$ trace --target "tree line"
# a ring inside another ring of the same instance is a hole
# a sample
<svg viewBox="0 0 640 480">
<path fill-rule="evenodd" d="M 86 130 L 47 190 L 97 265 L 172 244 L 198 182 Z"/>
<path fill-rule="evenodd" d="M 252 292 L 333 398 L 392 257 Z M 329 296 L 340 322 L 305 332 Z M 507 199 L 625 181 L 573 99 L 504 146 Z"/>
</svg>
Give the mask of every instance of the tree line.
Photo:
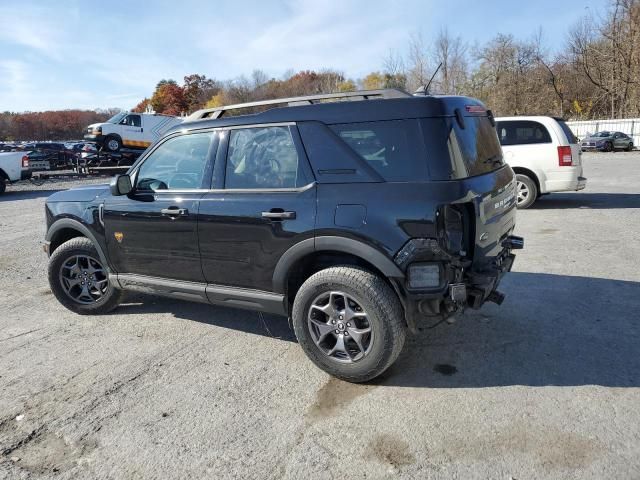
<svg viewBox="0 0 640 480">
<path fill-rule="evenodd" d="M 430 93 L 468 95 L 481 99 L 498 115 L 542 114 L 577 120 L 599 118 L 627 118 L 640 116 L 640 0 L 610 0 L 602 17 L 590 13 L 568 28 L 565 42 L 552 48 L 546 45 L 542 31 L 528 39 L 518 39 L 511 35 L 499 34 L 485 44 L 473 45 L 443 29 L 430 39 L 414 34 L 409 37 L 405 51 L 390 51 L 382 61 L 379 69 L 359 78 L 350 78 L 343 72 L 332 69 L 291 71 L 279 78 L 271 77 L 261 70 L 230 80 L 220 80 L 201 74 L 187 75 L 180 84 L 172 79 L 162 79 L 148 98 L 144 98 L 133 110 L 141 112 L 151 108 L 154 112 L 175 115 L 188 114 L 198 109 L 266 99 L 363 89 L 398 88 L 411 92 L 430 83 Z M 113 112 L 87 112 L 71 111 L 16 114 L 7 112 L 0 114 L 0 139 L 63 138 L 78 137 L 87 124 L 107 118 Z"/>
</svg>

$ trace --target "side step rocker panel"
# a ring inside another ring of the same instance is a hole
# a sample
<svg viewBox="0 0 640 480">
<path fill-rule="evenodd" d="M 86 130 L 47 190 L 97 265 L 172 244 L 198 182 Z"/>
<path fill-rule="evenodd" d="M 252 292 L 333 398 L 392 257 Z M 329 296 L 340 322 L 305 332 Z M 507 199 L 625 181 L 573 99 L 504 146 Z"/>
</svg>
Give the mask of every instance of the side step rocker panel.
<svg viewBox="0 0 640 480">
<path fill-rule="evenodd" d="M 115 287 L 128 291 L 133 291 L 179 299 L 217 305 L 261 311 L 286 316 L 287 312 L 284 303 L 284 295 L 271 292 L 201 283 L 175 280 L 131 274 L 110 274 L 109 279 Z"/>
</svg>

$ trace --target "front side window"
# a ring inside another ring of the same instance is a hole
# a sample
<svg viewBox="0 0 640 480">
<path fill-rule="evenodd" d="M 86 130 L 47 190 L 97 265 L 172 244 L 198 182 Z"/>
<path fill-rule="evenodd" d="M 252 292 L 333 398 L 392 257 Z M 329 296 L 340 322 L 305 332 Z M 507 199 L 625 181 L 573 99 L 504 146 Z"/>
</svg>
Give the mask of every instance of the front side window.
<svg viewBox="0 0 640 480">
<path fill-rule="evenodd" d="M 120 123 L 123 125 L 131 126 L 136 127 L 140 127 L 141 125 L 141 119 L 140 115 L 126 115 L 128 116 L 124 117 Z"/>
<path fill-rule="evenodd" d="M 293 188 L 303 186 L 305 182 L 300 167 L 300 160 L 289 127 L 283 126 L 272 126 L 230 130 L 230 134 L 225 179 L 225 188 L 230 189 Z"/>
<path fill-rule="evenodd" d="M 195 189 L 206 188 L 211 176 L 211 168 L 208 162 L 209 154 L 214 136 L 213 132 L 189 134 L 172 138 L 164 142 L 148 156 L 142 164 L 137 175 L 136 189 L 143 191 L 153 191 L 173 189 Z"/>
<path fill-rule="evenodd" d="M 532 121 L 519 120 L 517 121 L 506 121 L 498 122 L 496 127 L 501 145 L 506 146 L 512 145 L 531 144 L 551 143 L 551 137 L 545 126 L 538 122 Z"/>
</svg>

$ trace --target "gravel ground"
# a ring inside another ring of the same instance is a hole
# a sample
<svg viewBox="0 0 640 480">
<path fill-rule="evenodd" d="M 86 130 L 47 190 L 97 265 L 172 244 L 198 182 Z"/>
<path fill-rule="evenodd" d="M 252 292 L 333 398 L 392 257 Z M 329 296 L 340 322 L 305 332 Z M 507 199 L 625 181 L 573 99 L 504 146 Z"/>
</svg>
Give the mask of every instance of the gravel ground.
<svg viewBox="0 0 640 480">
<path fill-rule="evenodd" d="M 383 377 L 368 385 L 350 385 L 331 378 L 311 365 L 296 343 L 286 319 L 237 310 L 138 296 L 108 316 L 79 317 L 61 307 L 52 296 L 45 277 L 46 258 L 38 246 L 44 234 L 43 205 L 51 191 L 71 185 L 13 186 L 0 199 L 0 405 L 0 478 L 185 478 L 293 479 L 302 478 L 449 478 L 535 479 L 640 478 L 640 271 L 640 153 L 584 154 L 585 174 L 589 179 L 586 191 L 545 196 L 533 208 L 519 213 L 517 232 L 527 240 L 501 290 L 508 294 L 505 303 L 465 315 L 456 324 L 424 329 L 408 341 L 399 360 Z"/>
</svg>

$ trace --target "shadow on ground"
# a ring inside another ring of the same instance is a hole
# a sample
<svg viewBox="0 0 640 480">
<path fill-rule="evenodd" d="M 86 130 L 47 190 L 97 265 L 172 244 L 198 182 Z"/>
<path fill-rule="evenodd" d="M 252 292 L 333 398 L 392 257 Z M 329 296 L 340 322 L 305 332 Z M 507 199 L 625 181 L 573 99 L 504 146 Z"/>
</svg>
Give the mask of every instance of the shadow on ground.
<svg viewBox="0 0 640 480">
<path fill-rule="evenodd" d="M 453 325 L 444 325 L 431 330 L 424 329 L 416 336 L 410 337 L 400 358 L 376 384 L 415 387 L 470 388 L 519 385 L 536 386 L 576 386 L 597 385 L 611 387 L 640 387 L 640 283 L 607 279 L 533 273 L 514 272 L 506 276 L 500 289 L 508 294 L 505 303 L 499 307 L 488 303 L 482 310 L 469 312 Z"/>
<path fill-rule="evenodd" d="M 9 186 L 7 190 L 4 194 L 0 195 L 0 202 L 17 201 L 24 200 L 28 200 L 40 198 L 46 198 L 62 189 L 35 190 L 27 190 L 11 191 Z"/>
<path fill-rule="evenodd" d="M 416 335 L 409 335 L 403 352 L 394 365 L 374 383 L 380 385 L 438 388 L 471 388 L 519 385 L 537 386 L 554 385 L 565 386 L 596 385 L 618 387 L 640 387 L 640 283 L 607 279 L 546 274 L 513 272 L 505 277 L 500 289 L 508 295 L 502 307 L 487 303 L 481 311 L 469 311 L 453 325 L 443 324 L 433 329 L 424 328 Z M 134 302 L 120 307 L 116 313 L 148 314 L 169 311 L 178 318 L 293 342 L 295 338 L 286 318 L 253 312 L 136 295 Z"/>
<path fill-rule="evenodd" d="M 588 193 L 577 192 L 575 193 L 556 193 L 542 196 L 529 208 L 532 210 L 557 209 L 615 209 L 640 208 L 640 194 Z"/>
</svg>

